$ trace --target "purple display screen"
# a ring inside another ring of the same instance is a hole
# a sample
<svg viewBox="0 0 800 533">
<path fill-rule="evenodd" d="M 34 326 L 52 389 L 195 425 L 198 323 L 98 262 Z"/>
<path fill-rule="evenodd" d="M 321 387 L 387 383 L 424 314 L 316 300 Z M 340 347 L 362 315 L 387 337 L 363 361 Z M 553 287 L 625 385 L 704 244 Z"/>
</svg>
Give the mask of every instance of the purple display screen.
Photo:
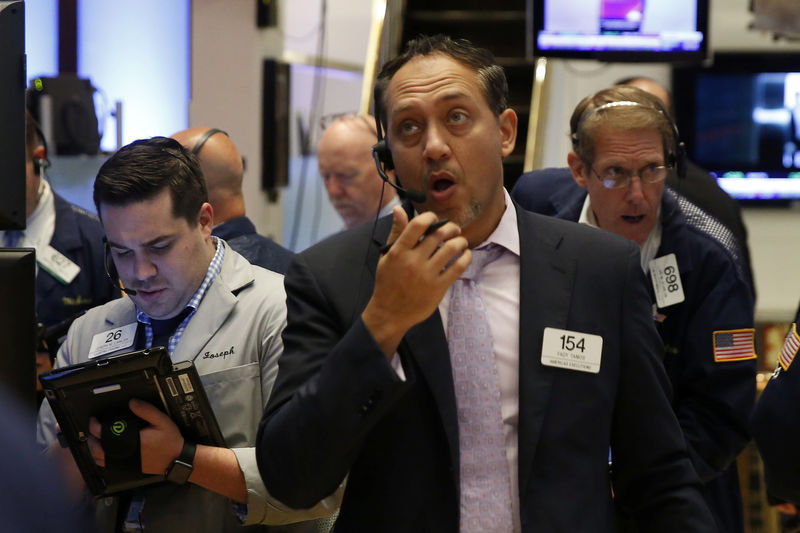
<svg viewBox="0 0 800 533">
<path fill-rule="evenodd" d="M 536 0 L 534 18 L 534 55 L 604 59 L 603 54 L 621 54 L 620 56 L 606 59 L 638 61 L 702 59 L 705 54 L 708 7 L 708 0 Z"/>
</svg>

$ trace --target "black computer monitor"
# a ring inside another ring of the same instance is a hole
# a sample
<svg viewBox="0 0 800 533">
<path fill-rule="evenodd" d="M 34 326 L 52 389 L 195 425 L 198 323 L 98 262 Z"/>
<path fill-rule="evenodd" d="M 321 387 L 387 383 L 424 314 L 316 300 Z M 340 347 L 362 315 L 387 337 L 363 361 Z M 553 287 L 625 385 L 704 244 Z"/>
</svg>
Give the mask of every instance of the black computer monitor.
<svg viewBox="0 0 800 533">
<path fill-rule="evenodd" d="M 26 220 L 25 203 L 25 101 L 26 73 L 24 27 L 24 1 L 0 1 L 0 167 L 2 174 L 2 194 L 0 194 L 0 230 L 11 229 L 24 229 Z"/>
<path fill-rule="evenodd" d="M 35 251 L 31 249 L 16 249 L 0 248 L 0 379 L 8 390 L 24 405 L 30 406 L 32 410 L 36 408 L 36 380 L 35 359 L 36 337 L 35 294 L 35 278 L 36 270 Z"/>
<path fill-rule="evenodd" d="M 533 27 L 533 54 L 537 56 L 603 60 L 608 61 L 639 61 L 644 62 L 677 61 L 700 62 L 707 54 L 709 0 L 534 0 Z"/>
<path fill-rule="evenodd" d="M 673 73 L 673 93 L 678 125 L 690 158 L 716 177 L 721 187 L 734 197 L 744 201 L 783 206 L 800 199 L 800 56 L 796 53 L 757 53 L 721 52 L 715 54 L 713 65 L 674 68 Z"/>
</svg>

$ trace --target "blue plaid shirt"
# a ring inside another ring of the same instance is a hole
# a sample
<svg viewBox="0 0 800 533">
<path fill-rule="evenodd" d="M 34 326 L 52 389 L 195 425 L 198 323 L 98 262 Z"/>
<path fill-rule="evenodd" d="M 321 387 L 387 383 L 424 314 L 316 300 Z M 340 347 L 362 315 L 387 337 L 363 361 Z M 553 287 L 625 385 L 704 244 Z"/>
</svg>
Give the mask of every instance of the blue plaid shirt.
<svg viewBox="0 0 800 533">
<path fill-rule="evenodd" d="M 225 246 L 222 240 L 212 236 L 216 249 L 215 254 L 211 261 L 206 274 L 200 286 L 188 303 L 185 309 L 189 310 L 188 314 L 181 322 L 169 340 L 168 347 L 168 352 L 171 358 L 180 339 L 190 320 L 195 313 L 207 290 L 218 274 L 221 268 L 225 253 Z M 145 334 L 146 348 L 151 348 L 154 336 L 151 318 L 137 307 L 137 321 L 145 326 Z"/>
</svg>

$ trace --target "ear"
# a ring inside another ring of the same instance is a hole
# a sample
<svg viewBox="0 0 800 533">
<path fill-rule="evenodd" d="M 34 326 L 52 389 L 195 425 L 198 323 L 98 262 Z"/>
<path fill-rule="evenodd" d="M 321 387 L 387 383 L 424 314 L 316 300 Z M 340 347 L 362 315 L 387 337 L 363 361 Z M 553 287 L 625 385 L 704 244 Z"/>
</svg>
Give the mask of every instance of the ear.
<svg viewBox="0 0 800 533">
<path fill-rule="evenodd" d="M 210 237 L 213 227 L 213 209 L 210 203 L 204 202 L 201 207 L 198 216 L 198 222 L 200 226 L 201 230 L 206 238 Z"/>
<path fill-rule="evenodd" d="M 568 165 L 572 174 L 572 176 L 577 185 L 587 190 L 590 169 L 586 166 L 577 154 L 572 150 L 568 155 Z"/>
<path fill-rule="evenodd" d="M 505 157 L 511 154 L 514 150 L 517 132 L 518 117 L 513 109 L 507 108 L 499 115 L 498 119 L 501 135 L 501 149 L 502 157 Z"/>
<path fill-rule="evenodd" d="M 32 155 L 34 159 L 38 159 L 45 160 L 47 155 L 44 146 L 40 145 L 33 150 Z"/>
</svg>

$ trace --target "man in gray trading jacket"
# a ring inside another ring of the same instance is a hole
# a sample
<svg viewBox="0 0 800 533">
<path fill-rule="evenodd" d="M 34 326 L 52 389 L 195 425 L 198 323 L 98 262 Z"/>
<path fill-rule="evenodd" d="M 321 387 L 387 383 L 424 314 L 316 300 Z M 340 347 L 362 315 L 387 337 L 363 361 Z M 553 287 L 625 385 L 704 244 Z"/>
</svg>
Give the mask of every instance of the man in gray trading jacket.
<svg viewBox="0 0 800 533">
<path fill-rule="evenodd" d="M 58 355 L 57 367 L 154 346 L 166 346 L 173 362 L 194 361 L 229 449 L 186 442 L 171 419 L 147 402 L 132 400 L 129 407 L 146 424 L 140 432 L 141 468 L 145 474 L 165 474 L 167 481 L 96 502 L 97 527 L 100 532 L 145 530 L 149 533 L 162 531 L 229 532 L 250 524 L 278 524 L 325 516 L 337 507 L 327 500 L 306 511 L 293 511 L 272 498 L 260 478 L 253 448 L 260 416 L 273 384 L 282 347 L 280 335 L 285 323 L 283 276 L 250 264 L 221 239 L 211 236 L 213 213 L 196 157 L 173 140 L 160 137 L 132 142 L 112 156 L 99 171 L 93 194 L 107 237 L 108 254 L 113 260 L 112 279 L 121 281 L 128 296 L 93 309 L 74 323 Z M 56 443 L 56 422 L 48 404 L 41 409 L 36 438 L 55 455 L 61 456 L 77 487 L 81 481 L 71 456 Z M 103 466 L 106 458 L 100 443 L 100 423 L 91 421 L 89 445 L 96 463 Z M 180 458 L 181 476 L 173 467 Z"/>
</svg>

